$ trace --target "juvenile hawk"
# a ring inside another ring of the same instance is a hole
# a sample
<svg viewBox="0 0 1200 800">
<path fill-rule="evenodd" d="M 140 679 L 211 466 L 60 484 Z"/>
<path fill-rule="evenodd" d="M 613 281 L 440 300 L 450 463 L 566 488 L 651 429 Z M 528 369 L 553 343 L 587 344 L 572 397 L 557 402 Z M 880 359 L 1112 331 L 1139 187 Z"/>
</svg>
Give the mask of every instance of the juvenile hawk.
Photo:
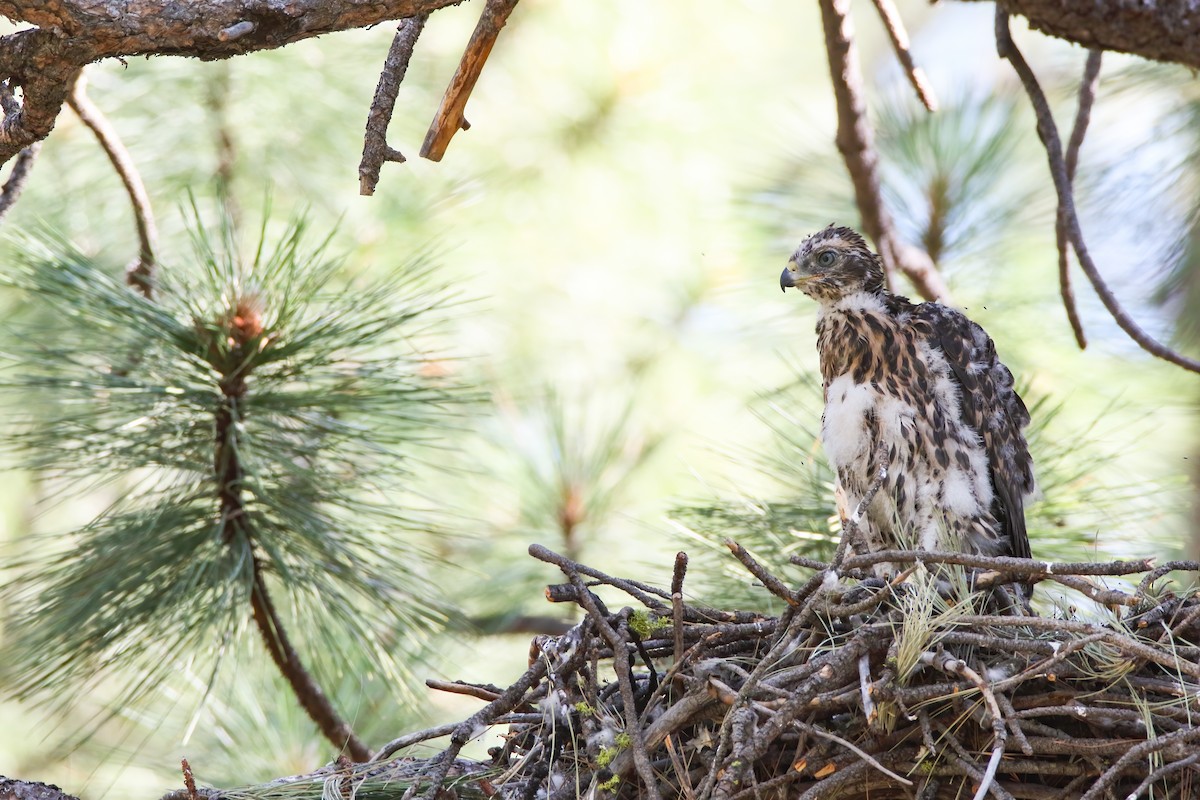
<svg viewBox="0 0 1200 800">
<path fill-rule="evenodd" d="M 1031 421 L 1025 405 L 1013 388 L 1013 374 L 999 361 L 988 333 L 957 310 L 932 302 L 917 304 L 885 290 L 881 262 L 855 230 L 831 226 L 807 238 L 793 254 L 781 277 L 781 288 L 796 287 L 819 303 L 816 333 L 826 402 L 821 426 L 823 445 L 851 509 L 857 507 L 878 471 L 880 453 L 886 461 L 887 477 L 859 523 L 870 551 L 899 546 L 962 551 L 977 554 L 1031 556 L 1024 518 L 1024 500 L 1034 489 L 1032 462 L 1021 430 Z"/>
</svg>

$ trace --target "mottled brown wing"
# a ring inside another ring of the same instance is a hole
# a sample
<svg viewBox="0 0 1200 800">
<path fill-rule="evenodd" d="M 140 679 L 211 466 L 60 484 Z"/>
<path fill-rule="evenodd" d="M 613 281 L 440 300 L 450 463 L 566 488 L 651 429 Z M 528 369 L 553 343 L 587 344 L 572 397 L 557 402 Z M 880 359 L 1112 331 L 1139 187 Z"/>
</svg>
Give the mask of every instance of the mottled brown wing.
<svg viewBox="0 0 1200 800">
<path fill-rule="evenodd" d="M 1029 558 L 1031 553 L 1024 517 L 1024 500 L 1034 489 L 1032 462 L 1022 430 L 1030 421 L 1028 410 L 1013 386 L 1013 373 L 998 359 L 993 341 L 983 329 L 960 312 L 937 303 L 923 303 L 912 308 L 914 324 L 926 329 L 930 342 L 941 349 L 961 389 L 961 414 L 964 422 L 980 434 L 987 456 L 994 493 L 992 512 L 1000 523 L 1014 556 Z"/>
</svg>

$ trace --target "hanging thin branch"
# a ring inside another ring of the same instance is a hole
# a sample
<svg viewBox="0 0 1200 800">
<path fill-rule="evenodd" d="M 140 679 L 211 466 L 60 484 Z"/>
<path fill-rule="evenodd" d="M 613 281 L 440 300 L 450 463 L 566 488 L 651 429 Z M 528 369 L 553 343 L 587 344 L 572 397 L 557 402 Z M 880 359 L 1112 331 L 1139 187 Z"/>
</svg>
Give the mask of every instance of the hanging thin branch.
<svg viewBox="0 0 1200 800">
<path fill-rule="evenodd" d="M 465 106 L 502 28 L 515 7 L 517 0 L 488 0 L 463 54 L 460 64 L 447 89 L 428 131 L 420 153 L 422 157 L 435 161 L 441 160 L 452 137 L 461 129 L 468 129 L 469 125 L 464 115 Z"/>
<path fill-rule="evenodd" d="M 916 93 L 918 98 L 928 111 L 935 112 L 938 107 L 938 102 L 924 72 L 915 62 L 911 52 L 909 38 L 898 10 L 892 0 L 872 0 L 880 16 L 898 59 Z"/>
<path fill-rule="evenodd" d="M 1093 49 L 1089 51 L 1082 80 L 1080 84 L 1078 105 L 1075 121 L 1066 151 L 1065 161 L 1068 181 L 1073 185 L 1081 147 L 1086 134 L 1099 81 L 1102 56 L 1102 51 Z M 1069 269 L 1069 245 L 1063 208 L 1059 207 L 1056 216 L 1056 240 L 1059 257 L 1059 274 L 1060 292 L 1067 316 L 1080 349 L 1086 349 L 1087 341 L 1078 312 L 1071 283 Z"/>
<path fill-rule="evenodd" d="M 403 163 L 407 158 L 400 152 L 387 144 L 387 129 L 391 120 L 400 86 L 406 74 L 417 41 L 428 18 L 428 12 L 401 21 L 384 63 L 367 118 L 362 159 L 358 169 L 360 180 L 360 194 L 366 196 L 373 195 L 380 176 L 381 167 L 384 162 Z"/>
<path fill-rule="evenodd" d="M 6 216 L 19 197 L 25 186 L 41 146 L 41 142 L 35 142 L 22 150 L 15 161 L 8 178 L 0 190 L 0 221 Z"/>
<path fill-rule="evenodd" d="M 896 272 L 903 273 L 922 297 L 928 300 L 948 300 L 949 292 L 944 280 L 927 253 L 902 241 L 883 202 L 874 137 L 863 98 L 863 80 L 858 64 L 848 0 L 820 0 L 826 47 L 837 108 L 838 124 L 836 142 L 845 162 L 854 188 L 863 228 L 876 244 L 883 261 L 889 286 L 894 284 Z"/>
<path fill-rule="evenodd" d="M 1037 128 L 1046 150 L 1051 174 L 1058 197 L 1059 208 L 1064 218 L 1069 239 L 1082 268 L 1114 320 L 1137 344 L 1152 355 L 1193 372 L 1200 372 L 1200 361 L 1186 357 L 1158 341 L 1141 329 L 1120 304 L 1104 280 L 1090 254 L 1083 236 L 1075 206 L 1072 186 L 1068 174 L 1061 141 L 1046 97 L 1035 75 L 1011 37 L 1007 12 L 997 5 L 995 31 L 998 54 L 1012 64 L 1028 94 L 1037 119 Z"/>
<path fill-rule="evenodd" d="M 86 74 L 80 71 L 67 101 L 80 120 L 92 131 L 119 176 L 131 203 L 139 245 L 138 257 L 126 270 L 126 282 L 148 299 L 152 298 L 156 260 L 154 251 L 157 234 L 149 198 L 144 184 L 129 152 L 125 147 L 115 129 L 97 106 L 91 101 L 86 92 Z"/>
</svg>

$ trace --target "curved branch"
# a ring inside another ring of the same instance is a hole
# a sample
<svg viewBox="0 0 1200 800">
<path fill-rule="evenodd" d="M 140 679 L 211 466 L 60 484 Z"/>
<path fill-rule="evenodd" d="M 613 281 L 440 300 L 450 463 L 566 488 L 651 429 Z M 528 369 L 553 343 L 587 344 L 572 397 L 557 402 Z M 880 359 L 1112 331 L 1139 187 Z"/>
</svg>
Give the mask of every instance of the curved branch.
<svg viewBox="0 0 1200 800">
<path fill-rule="evenodd" d="M 949 291 L 941 275 L 927 253 L 902 241 L 883 202 L 874 138 L 862 96 L 863 79 L 858 66 L 848 0 L 820 0 L 825 42 L 837 108 L 838 124 L 836 142 L 845 162 L 853 184 L 863 228 L 876 244 L 883 261 L 889 284 L 894 283 L 896 272 L 902 272 L 913 284 L 918 293 L 927 300 L 948 299 Z"/>
<path fill-rule="evenodd" d="M 1088 55 L 1080 85 L 1076 117 L 1065 155 L 1065 167 L 1068 181 L 1073 185 L 1079 154 L 1090 120 L 1091 112 L 1098 86 L 1103 51 L 1091 50 Z M 1069 321 L 1080 349 L 1086 349 L 1087 341 L 1075 301 L 1069 273 L 1069 245 L 1064 214 L 1060 206 L 1056 218 L 1056 242 L 1059 254 L 1059 271 L 1060 293 Z"/>
<path fill-rule="evenodd" d="M 138 258 L 126 269 L 126 281 L 148 299 L 152 299 L 156 259 L 154 251 L 157 234 L 149 198 L 144 184 L 129 152 L 125 147 L 115 129 L 97 106 L 91 101 L 86 92 L 86 76 L 80 72 L 68 100 L 69 105 L 83 123 L 93 132 L 119 176 L 131 202 L 139 244 Z"/>
<path fill-rule="evenodd" d="M 290 641 L 280 618 L 270 598 L 259 559 L 253 558 L 252 612 L 256 625 L 259 629 L 267 649 L 277 667 L 288 682 L 300 703 L 328 740 L 339 748 L 344 748 L 356 762 L 365 762 L 371 759 L 371 751 L 354 732 L 349 723 L 342 719 L 327 696 L 305 668 Z"/>
<path fill-rule="evenodd" d="M 998 54 L 1012 64 L 1029 96 L 1037 119 L 1037 129 L 1046 149 L 1051 174 L 1058 198 L 1060 212 L 1064 219 L 1068 235 L 1082 268 L 1113 319 L 1136 343 L 1150 354 L 1193 372 L 1200 372 L 1200 361 L 1186 357 L 1158 341 L 1141 329 L 1120 304 L 1104 280 L 1090 254 L 1083 236 L 1075 206 L 1073 192 L 1064 157 L 1062 143 L 1046 97 L 1032 70 L 1011 38 L 1008 13 L 997 5 L 995 31 Z"/>
<path fill-rule="evenodd" d="M 21 151 L 17 157 L 8 178 L 0 190 L 0 221 L 4 218 L 11 209 L 23 190 L 41 146 L 41 142 L 35 142 Z"/>
</svg>

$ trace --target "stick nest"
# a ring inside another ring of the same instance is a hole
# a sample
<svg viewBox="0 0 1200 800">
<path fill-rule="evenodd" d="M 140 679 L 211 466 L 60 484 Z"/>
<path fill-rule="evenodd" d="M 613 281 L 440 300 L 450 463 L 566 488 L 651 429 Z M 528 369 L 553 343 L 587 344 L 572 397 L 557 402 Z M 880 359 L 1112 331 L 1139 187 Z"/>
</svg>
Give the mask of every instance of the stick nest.
<svg viewBox="0 0 1200 800">
<path fill-rule="evenodd" d="M 778 616 L 700 607 L 681 600 L 687 556 L 678 555 L 671 592 L 607 575 L 535 545 L 530 554 L 561 567 L 569 582 L 547 589 L 552 601 L 578 603 L 584 619 L 565 635 L 532 640 L 529 670 L 508 688 L 463 684 L 436 684 L 489 702 L 466 721 L 404 736 L 384 747 L 369 764 L 342 764 L 264 787 L 211 793 L 221 797 L 301 796 L 306 786 L 326 797 L 588 798 L 803 798 L 1000 798 L 1186 798 L 1198 796 L 1200 720 L 1200 597 L 1160 591 L 1157 585 L 1169 570 L 1200 568 L 1193 562 L 1058 564 L 1015 558 L 893 551 L 835 559 L 835 564 L 798 560 L 814 572 L 804 586 L 790 588 L 737 544 L 726 544 L 762 585 L 784 603 Z M 1095 606 L 1088 621 L 1070 609 L 1051 616 L 1033 614 L 1025 598 L 1038 582 L 1054 582 L 1087 595 Z M 467 742 L 494 728 L 502 742 L 482 761 L 459 756 Z M 592 590 L 602 585 L 621 591 L 636 605 L 613 611 Z M 405 752 L 416 743 L 448 736 L 449 746 L 429 759 Z M 1117 581 L 1125 590 L 1105 587 L 1099 576 L 1144 575 L 1139 582 Z M 887 578 L 875 577 L 877 564 L 888 564 Z"/>
</svg>

